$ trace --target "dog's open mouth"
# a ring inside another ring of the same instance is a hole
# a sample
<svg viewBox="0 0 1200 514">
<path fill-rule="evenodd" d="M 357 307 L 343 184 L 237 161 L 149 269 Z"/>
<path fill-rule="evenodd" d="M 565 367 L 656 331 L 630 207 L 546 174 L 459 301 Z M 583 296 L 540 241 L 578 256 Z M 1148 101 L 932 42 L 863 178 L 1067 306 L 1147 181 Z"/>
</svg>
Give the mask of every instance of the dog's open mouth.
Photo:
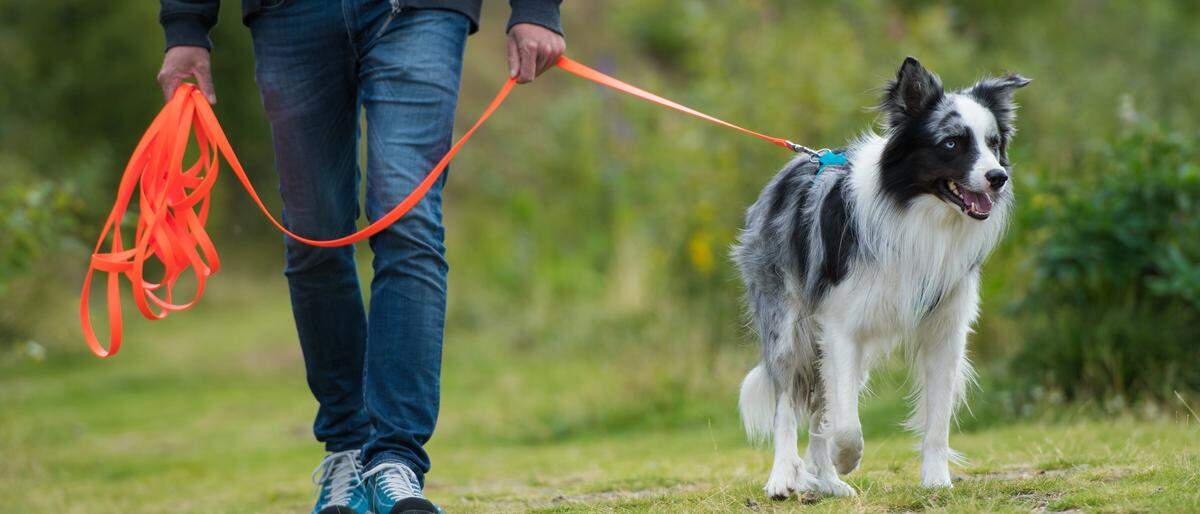
<svg viewBox="0 0 1200 514">
<path fill-rule="evenodd" d="M 942 197 L 950 203 L 957 206 L 967 215 L 978 220 L 984 220 L 989 217 L 993 206 L 993 201 L 987 193 L 974 191 L 962 186 L 952 180 L 945 180 L 940 183 L 939 191 Z"/>
</svg>

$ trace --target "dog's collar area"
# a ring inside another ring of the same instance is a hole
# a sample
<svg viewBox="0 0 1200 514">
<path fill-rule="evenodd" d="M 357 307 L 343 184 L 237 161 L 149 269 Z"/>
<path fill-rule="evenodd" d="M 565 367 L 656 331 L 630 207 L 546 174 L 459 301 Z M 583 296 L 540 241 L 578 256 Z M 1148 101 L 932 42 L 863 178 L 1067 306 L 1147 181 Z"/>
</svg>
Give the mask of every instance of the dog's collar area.
<svg viewBox="0 0 1200 514">
<path fill-rule="evenodd" d="M 842 166 L 847 164 L 848 160 L 845 155 L 845 151 L 837 151 L 826 149 L 822 149 L 815 154 L 819 166 L 814 175 L 818 175 L 828 166 Z"/>
</svg>

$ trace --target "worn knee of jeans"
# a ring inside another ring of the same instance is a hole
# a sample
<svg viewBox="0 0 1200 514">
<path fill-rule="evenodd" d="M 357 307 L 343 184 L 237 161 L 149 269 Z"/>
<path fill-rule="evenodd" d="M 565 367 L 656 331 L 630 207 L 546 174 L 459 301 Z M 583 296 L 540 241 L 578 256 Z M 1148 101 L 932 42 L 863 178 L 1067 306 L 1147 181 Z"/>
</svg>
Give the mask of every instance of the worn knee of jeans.
<svg viewBox="0 0 1200 514">
<path fill-rule="evenodd" d="M 310 246 L 289 237 L 286 241 L 285 246 L 286 263 L 284 273 L 290 280 L 311 278 L 324 280 L 341 275 L 355 278 L 354 251 L 353 246 L 347 246 L 332 248 Z"/>
<path fill-rule="evenodd" d="M 449 269 L 445 256 L 444 229 L 439 217 L 427 207 L 415 209 L 398 222 L 370 239 L 371 247 L 375 254 L 375 271 L 377 276 L 395 274 L 413 276 L 430 281 L 429 285 L 439 290 L 444 288 L 444 278 Z"/>
</svg>

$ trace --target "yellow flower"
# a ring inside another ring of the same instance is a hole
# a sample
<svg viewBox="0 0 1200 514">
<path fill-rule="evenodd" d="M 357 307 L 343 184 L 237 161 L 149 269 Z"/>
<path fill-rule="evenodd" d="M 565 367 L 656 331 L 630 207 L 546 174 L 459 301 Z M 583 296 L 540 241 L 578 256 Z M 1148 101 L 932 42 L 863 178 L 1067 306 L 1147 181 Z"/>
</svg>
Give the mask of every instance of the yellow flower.
<svg viewBox="0 0 1200 514">
<path fill-rule="evenodd" d="M 704 275 L 710 275 L 713 271 L 715 267 L 715 261 L 711 246 L 711 236 L 703 231 L 694 233 L 690 239 L 688 245 L 688 251 L 692 266 L 695 270 Z"/>
</svg>

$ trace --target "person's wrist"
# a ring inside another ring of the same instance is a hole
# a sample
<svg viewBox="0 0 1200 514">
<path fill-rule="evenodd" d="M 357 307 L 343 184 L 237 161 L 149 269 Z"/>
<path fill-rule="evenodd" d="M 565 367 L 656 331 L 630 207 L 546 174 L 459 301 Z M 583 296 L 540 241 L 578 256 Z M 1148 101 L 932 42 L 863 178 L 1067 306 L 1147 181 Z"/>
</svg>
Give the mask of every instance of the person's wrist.
<svg viewBox="0 0 1200 514">
<path fill-rule="evenodd" d="M 212 45 L 209 36 L 209 27 L 201 16 L 185 13 L 179 13 L 162 20 L 161 23 L 164 29 L 165 41 L 165 50 L 180 46 L 193 46 L 211 50 Z"/>
<path fill-rule="evenodd" d="M 177 44 L 167 48 L 167 52 L 180 52 L 184 51 L 191 52 L 196 52 L 204 55 L 208 55 L 211 53 L 211 49 L 202 45 L 192 44 Z"/>
<path fill-rule="evenodd" d="M 563 36 L 564 32 L 562 28 L 558 1 L 536 0 L 510 0 L 512 11 L 506 30 L 511 30 L 513 26 L 523 23 L 527 23 L 540 26 Z"/>
<path fill-rule="evenodd" d="M 507 28 L 507 32 L 511 33 L 514 27 L 521 25 L 531 25 L 540 27 L 552 31 L 561 37 L 565 37 L 560 27 L 534 21 L 514 21 L 509 24 Z"/>
</svg>

